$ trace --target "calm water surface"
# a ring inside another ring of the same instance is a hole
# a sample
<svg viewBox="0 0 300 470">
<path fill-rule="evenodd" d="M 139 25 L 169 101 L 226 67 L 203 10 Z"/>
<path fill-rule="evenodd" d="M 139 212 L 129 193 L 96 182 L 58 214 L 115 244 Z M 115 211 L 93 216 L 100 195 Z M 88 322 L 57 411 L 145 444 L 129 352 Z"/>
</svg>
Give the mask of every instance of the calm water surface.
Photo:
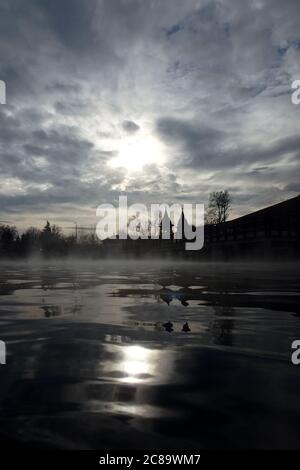
<svg viewBox="0 0 300 470">
<path fill-rule="evenodd" d="M 26 447 L 110 449 L 123 448 L 158 449 L 251 448 L 300 448 L 300 367 L 291 365 L 291 342 L 300 338 L 300 267 L 287 265 L 248 265 L 145 263 L 54 263 L 2 264 L 0 268 L 0 339 L 7 343 L 7 365 L 0 365 L 0 439 L 8 445 Z"/>
</svg>

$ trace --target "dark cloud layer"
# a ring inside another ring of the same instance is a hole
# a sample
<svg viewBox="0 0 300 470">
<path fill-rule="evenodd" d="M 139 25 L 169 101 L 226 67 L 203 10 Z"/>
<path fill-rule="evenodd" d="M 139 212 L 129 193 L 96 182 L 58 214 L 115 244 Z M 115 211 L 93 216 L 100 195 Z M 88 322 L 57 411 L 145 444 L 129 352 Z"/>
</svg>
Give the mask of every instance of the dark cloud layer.
<svg viewBox="0 0 300 470">
<path fill-rule="evenodd" d="M 11 214 L 19 214 L 25 224 L 39 220 L 47 214 L 62 220 L 76 214 L 92 220 L 97 204 L 115 200 L 120 192 L 128 194 L 131 200 L 150 202 L 178 201 L 205 202 L 210 191 L 229 187 L 234 197 L 235 215 L 296 195 L 299 191 L 299 107 L 291 104 L 291 82 L 300 78 L 300 2 L 296 0 L 275 0 L 209 0 L 92 0 L 85 2 L 78 0 L 2 0 L 0 7 L 0 79 L 7 82 L 7 105 L 0 106 L 0 204 L 5 220 Z M 135 158 L 139 169 L 136 173 L 131 163 Z M 110 165 L 116 158 L 119 165 Z M 144 157 L 144 166 L 138 165 Z"/>
</svg>

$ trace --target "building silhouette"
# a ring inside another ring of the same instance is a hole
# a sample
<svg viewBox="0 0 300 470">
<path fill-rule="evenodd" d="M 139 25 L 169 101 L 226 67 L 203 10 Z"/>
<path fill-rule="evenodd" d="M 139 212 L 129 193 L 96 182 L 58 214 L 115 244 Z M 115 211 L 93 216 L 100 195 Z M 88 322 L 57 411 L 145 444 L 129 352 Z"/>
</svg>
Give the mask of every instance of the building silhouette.
<svg viewBox="0 0 300 470">
<path fill-rule="evenodd" d="M 300 233 L 300 195 L 293 198 L 221 224 L 213 225 L 209 225 L 205 227 L 204 247 L 202 251 L 201 256 L 211 259 L 223 259 L 227 260 L 250 259 L 284 259 L 299 258 L 300 253 L 299 249 Z"/>
<path fill-rule="evenodd" d="M 188 259 L 195 259 L 211 261 L 267 260 L 271 259 L 278 260 L 300 258 L 299 242 L 300 238 L 300 196 L 296 197 L 227 222 L 213 225 L 205 225 L 204 230 L 204 247 L 198 251 L 185 251 L 185 243 L 184 228 L 188 223 L 183 211 L 178 221 L 174 225 L 166 210 L 162 217 L 159 226 L 159 235 L 157 239 L 146 238 L 134 240 L 128 239 L 124 240 L 116 239 L 103 241 L 103 252 L 105 256 L 144 257 L 170 257 Z"/>
</svg>

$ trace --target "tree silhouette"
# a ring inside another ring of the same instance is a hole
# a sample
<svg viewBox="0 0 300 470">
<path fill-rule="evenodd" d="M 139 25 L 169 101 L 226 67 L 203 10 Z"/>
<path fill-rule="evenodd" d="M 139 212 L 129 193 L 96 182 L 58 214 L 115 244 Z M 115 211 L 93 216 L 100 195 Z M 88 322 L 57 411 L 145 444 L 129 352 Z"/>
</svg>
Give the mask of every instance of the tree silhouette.
<svg viewBox="0 0 300 470">
<path fill-rule="evenodd" d="M 227 221 L 230 210 L 231 204 L 231 197 L 228 190 L 221 191 L 215 191 L 210 194 L 209 199 L 208 209 L 206 213 L 205 220 L 206 218 L 206 224 L 214 224 L 223 223 Z"/>
</svg>

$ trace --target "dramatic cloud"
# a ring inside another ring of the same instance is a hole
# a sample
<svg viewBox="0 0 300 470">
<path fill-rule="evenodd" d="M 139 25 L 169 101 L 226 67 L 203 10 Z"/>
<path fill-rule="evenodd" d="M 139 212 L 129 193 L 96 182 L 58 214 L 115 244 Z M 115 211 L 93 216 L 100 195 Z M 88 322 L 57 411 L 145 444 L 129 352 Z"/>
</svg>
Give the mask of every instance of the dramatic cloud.
<svg viewBox="0 0 300 470">
<path fill-rule="evenodd" d="M 300 35 L 299 30 L 300 4 L 299 0 L 286 0 L 283 7 L 280 0 L 150 0 L 92 0 L 85 2 L 78 0 L 12 0 L 2 0 L 0 7 L 0 79 L 5 80 L 7 88 L 7 105 L 0 105 L 0 191 L 1 217 L 25 226 L 34 223 L 43 223 L 47 216 L 59 223 L 76 218 L 84 223 L 95 223 L 95 207 L 102 202 L 115 202 L 120 193 L 127 194 L 132 202 L 206 202 L 210 191 L 229 188 L 233 196 L 234 216 L 295 195 L 299 193 L 300 107 L 291 103 L 291 82 L 300 78 Z"/>
<path fill-rule="evenodd" d="M 139 130 L 139 126 L 135 123 L 133 121 L 125 120 L 122 125 L 124 130 L 131 133 L 131 132 L 135 132 Z"/>
</svg>

